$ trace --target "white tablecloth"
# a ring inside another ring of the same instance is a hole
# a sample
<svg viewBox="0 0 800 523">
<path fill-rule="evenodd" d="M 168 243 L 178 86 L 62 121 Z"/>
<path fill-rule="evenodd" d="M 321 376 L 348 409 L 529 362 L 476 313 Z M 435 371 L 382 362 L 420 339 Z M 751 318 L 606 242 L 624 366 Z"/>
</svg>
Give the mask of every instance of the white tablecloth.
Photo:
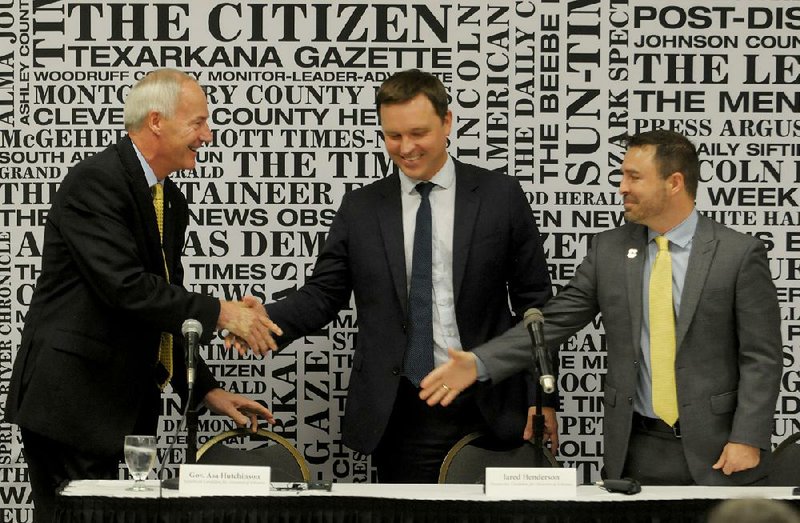
<svg viewBox="0 0 800 523">
<path fill-rule="evenodd" d="M 408 499 L 443 500 L 492 501 L 498 500 L 483 494 L 483 485 L 431 485 L 334 483 L 330 492 L 322 490 L 276 490 L 286 487 L 286 483 L 273 483 L 273 487 L 268 494 L 275 496 L 339 496 Z M 576 497 L 548 498 L 590 502 L 609 501 L 699 499 L 721 499 L 751 497 L 782 499 L 794 498 L 791 487 L 705 487 L 701 486 L 683 487 L 642 487 L 641 493 L 631 496 L 608 492 L 596 486 L 578 486 Z M 153 490 L 138 492 L 126 490 L 132 485 L 131 481 L 89 480 L 71 481 L 60 494 L 69 496 L 139 497 L 143 498 L 172 497 L 183 497 L 177 490 L 159 489 L 157 480 L 147 480 L 145 484 Z"/>
</svg>

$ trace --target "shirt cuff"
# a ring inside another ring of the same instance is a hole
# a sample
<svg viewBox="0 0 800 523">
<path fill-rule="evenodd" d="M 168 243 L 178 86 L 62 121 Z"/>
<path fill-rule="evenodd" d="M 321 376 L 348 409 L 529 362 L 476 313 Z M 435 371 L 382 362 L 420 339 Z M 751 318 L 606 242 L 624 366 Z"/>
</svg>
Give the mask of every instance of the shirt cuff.
<svg viewBox="0 0 800 523">
<path fill-rule="evenodd" d="M 487 369 L 485 365 L 480 358 L 476 355 L 475 357 L 477 370 L 477 380 L 481 382 L 485 382 L 491 380 Z"/>
</svg>

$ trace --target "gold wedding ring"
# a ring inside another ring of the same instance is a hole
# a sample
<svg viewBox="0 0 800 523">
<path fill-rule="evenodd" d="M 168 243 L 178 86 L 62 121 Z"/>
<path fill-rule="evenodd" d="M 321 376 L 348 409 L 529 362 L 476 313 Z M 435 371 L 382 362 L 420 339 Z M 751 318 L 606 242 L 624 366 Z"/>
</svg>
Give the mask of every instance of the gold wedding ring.
<svg viewBox="0 0 800 523">
<path fill-rule="evenodd" d="M 442 384 L 442 388 L 447 392 L 450 392 L 451 390 L 451 388 L 445 384 Z"/>
</svg>

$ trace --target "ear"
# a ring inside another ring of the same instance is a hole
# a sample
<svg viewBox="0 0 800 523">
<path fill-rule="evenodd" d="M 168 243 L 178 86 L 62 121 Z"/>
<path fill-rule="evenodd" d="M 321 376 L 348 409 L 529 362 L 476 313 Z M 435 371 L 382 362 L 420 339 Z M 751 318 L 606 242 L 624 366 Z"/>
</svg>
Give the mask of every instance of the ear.
<svg viewBox="0 0 800 523">
<path fill-rule="evenodd" d="M 676 195 L 681 192 L 685 192 L 685 176 L 682 172 L 676 171 L 671 174 L 668 179 L 670 194 Z"/>
<path fill-rule="evenodd" d="M 449 137 L 451 129 L 452 123 L 452 113 L 449 109 L 442 119 L 443 124 L 445 128 L 445 137 Z"/>
<path fill-rule="evenodd" d="M 145 119 L 147 127 L 154 135 L 159 136 L 162 131 L 162 127 L 164 119 L 160 112 L 154 111 L 149 111 Z"/>
</svg>

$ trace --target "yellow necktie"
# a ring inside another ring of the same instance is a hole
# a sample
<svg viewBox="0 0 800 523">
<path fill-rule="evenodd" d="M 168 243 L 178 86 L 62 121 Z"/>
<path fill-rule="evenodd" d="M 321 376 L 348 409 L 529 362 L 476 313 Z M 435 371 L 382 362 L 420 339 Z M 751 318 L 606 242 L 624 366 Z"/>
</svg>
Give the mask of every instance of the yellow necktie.
<svg viewBox="0 0 800 523">
<path fill-rule="evenodd" d="M 649 284 L 650 359 L 651 360 L 653 407 L 655 414 L 670 426 L 674 425 L 678 418 L 678 412 L 675 376 L 675 354 L 676 350 L 675 327 L 672 292 L 672 266 L 668 238 L 659 235 L 655 240 L 658 246 L 658 252 L 653 266 Z"/>
<path fill-rule="evenodd" d="M 161 389 L 165 388 L 172 375 L 173 369 L 173 339 L 171 334 L 167 333 L 161 333 L 160 347 L 159 352 L 159 361 L 166 372 L 166 377 L 159 385 Z M 153 201 L 155 209 L 160 239 L 162 258 L 164 262 L 165 276 L 169 283 L 169 273 L 163 248 L 164 201 L 163 194 L 163 186 L 157 183 L 153 188 Z"/>
</svg>

